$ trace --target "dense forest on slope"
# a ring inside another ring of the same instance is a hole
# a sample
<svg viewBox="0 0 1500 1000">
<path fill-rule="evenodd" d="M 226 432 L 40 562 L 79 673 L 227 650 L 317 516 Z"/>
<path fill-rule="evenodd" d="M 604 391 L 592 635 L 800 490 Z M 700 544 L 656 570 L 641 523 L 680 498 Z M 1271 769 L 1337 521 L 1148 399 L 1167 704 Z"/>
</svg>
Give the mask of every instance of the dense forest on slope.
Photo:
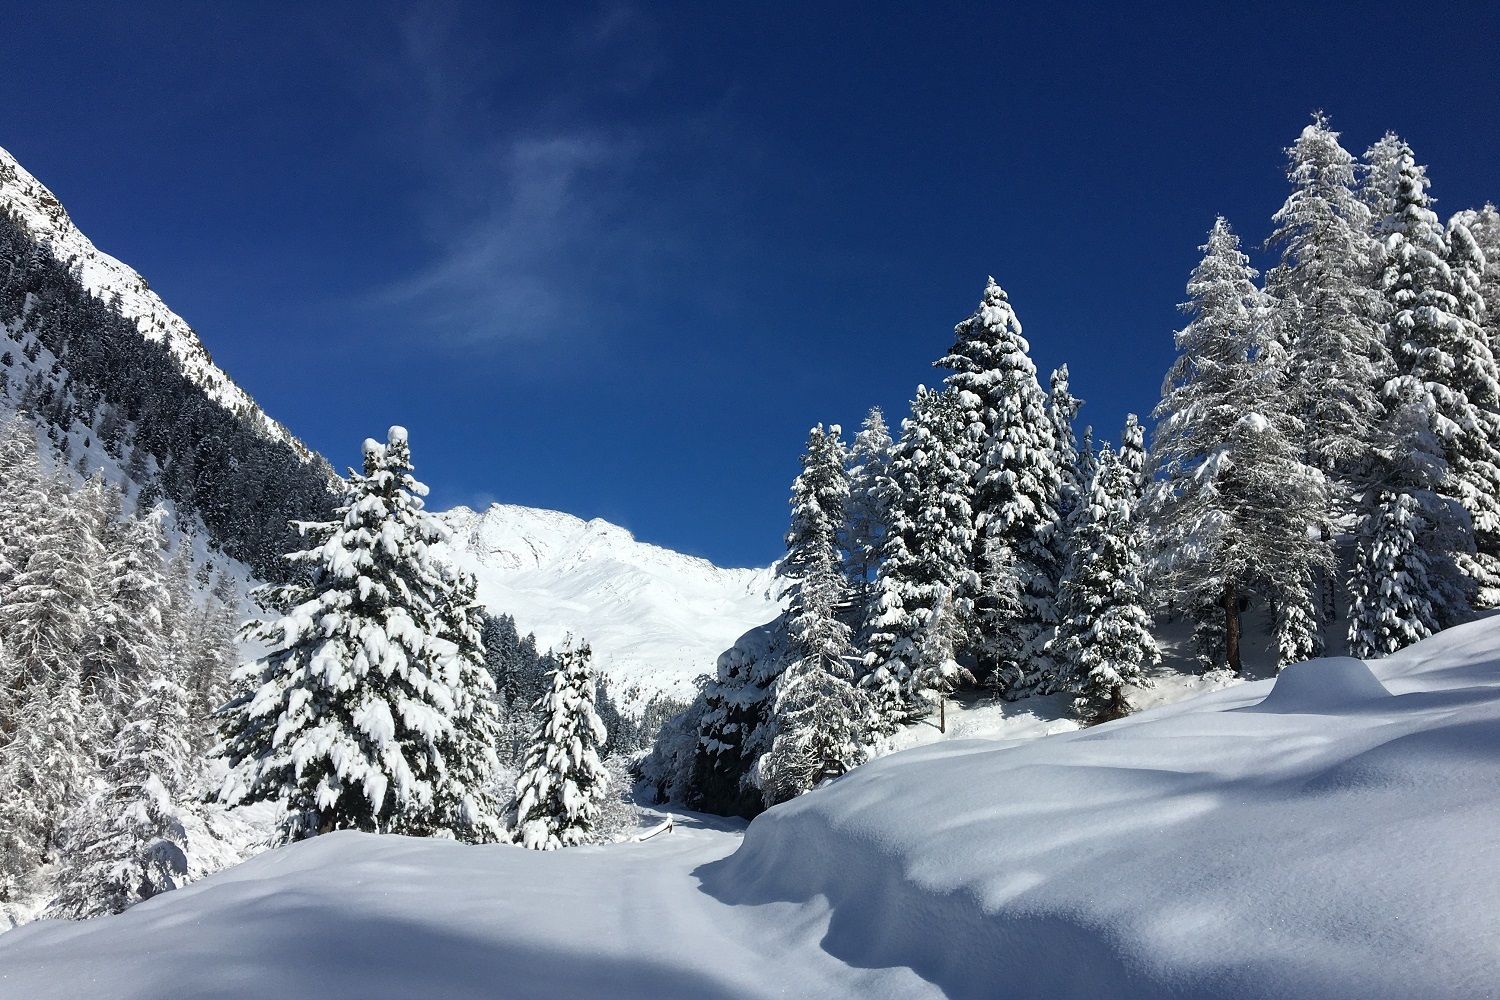
<svg viewBox="0 0 1500 1000">
<path fill-rule="evenodd" d="M 136 323 L 83 285 L 70 260 L 60 260 L 13 215 L 0 213 L 0 405 L 32 414 L 67 462 L 87 466 L 89 458 L 73 450 L 98 444 L 149 501 L 167 498 L 184 516 L 200 518 L 212 540 L 225 553 L 247 564 L 260 578 L 281 579 L 288 570 L 280 556 L 296 547 L 291 522 L 324 518 L 332 506 L 332 471 L 320 457 L 305 457 L 291 441 L 273 439 L 248 405 L 228 409 L 188 376 L 165 343 L 144 338 Z"/>
</svg>

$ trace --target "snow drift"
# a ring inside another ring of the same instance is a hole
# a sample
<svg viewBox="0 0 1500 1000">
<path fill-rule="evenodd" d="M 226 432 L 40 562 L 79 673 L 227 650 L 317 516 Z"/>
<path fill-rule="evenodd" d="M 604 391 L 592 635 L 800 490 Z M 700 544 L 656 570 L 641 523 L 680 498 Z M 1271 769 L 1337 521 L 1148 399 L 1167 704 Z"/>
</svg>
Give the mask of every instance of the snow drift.
<svg viewBox="0 0 1500 1000">
<path fill-rule="evenodd" d="M 895 754 L 755 819 L 741 841 L 729 826 L 684 828 L 644 843 L 534 855 L 517 849 L 343 834 L 276 851 L 117 916 L 81 924 L 37 923 L 0 936 L 0 998 L 34 1000 L 85 995 L 261 997 L 548 996 L 675 997 L 1473 997 L 1494 995 L 1500 937 L 1500 619 L 1456 628 L 1373 665 L 1347 659 L 1311 661 L 1268 681 L 1225 689 L 1108 725 L 1021 742 L 953 741 Z"/>
</svg>

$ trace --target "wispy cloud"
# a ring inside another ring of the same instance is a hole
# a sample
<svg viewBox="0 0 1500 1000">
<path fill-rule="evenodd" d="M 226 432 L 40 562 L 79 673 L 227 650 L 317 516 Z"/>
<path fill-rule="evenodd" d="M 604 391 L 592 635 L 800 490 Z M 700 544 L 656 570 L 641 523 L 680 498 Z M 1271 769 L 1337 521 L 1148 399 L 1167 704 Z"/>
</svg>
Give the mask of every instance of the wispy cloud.
<svg viewBox="0 0 1500 1000">
<path fill-rule="evenodd" d="M 650 45 L 641 45 L 636 15 L 628 6 L 610 5 L 567 37 L 545 40 L 555 51 L 515 46 L 497 53 L 491 37 L 481 42 L 468 36 L 470 11 L 452 7 L 401 22 L 398 65 L 384 74 L 398 115 L 411 139 L 403 154 L 419 183 L 414 198 L 428 260 L 371 294 L 372 305 L 398 309 L 412 320 L 466 344 L 537 339 L 587 331 L 591 319 L 582 312 L 585 293 L 631 295 L 645 256 L 658 251 L 671 233 L 648 199 L 640 197 L 642 174 L 649 170 L 664 123 L 645 128 L 595 115 L 589 105 L 600 89 L 642 87 L 651 75 Z M 630 57 L 615 57 L 616 46 L 629 47 Z"/>
</svg>

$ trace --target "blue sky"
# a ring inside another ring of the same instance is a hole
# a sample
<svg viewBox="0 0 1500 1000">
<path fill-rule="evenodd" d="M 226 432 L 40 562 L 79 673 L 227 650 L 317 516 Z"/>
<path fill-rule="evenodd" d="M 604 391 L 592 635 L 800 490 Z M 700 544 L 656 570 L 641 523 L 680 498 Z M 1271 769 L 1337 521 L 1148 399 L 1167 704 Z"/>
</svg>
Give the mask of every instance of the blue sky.
<svg viewBox="0 0 1500 1000">
<path fill-rule="evenodd" d="M 1257 247 L 1285 193 L 1282 150 L 1320 106 L 1356 152 L 1395 128 L 1427 163 L 1444 213 L 1500 197 L 1500 19 L 1491 5 L 1142 5 L 783 5 L 672 4 L 526 5 L 31 4 L 8 7 L 0 40 L 0 142 L 53 189 L 99 246 L 139 269 L 260 403 L 341 467 L 357 459 L 359 441 L 398 421 L 411 428 L 415 458 L 437 506 L 502 500 L 609 518 L 654 541 L 730 564 L 764 563 L 779 555 L 788 486 L 812 422 L 856 424 L 872 403 L 896 418 L 979 296 L 988 273 L 1008 288 L 1042 371 L 1067 360 L 1088 421 L 1113 439 L 1126 410 L 1150 411 L 1167 364 L 1185 277 L 1217 212 Z"/>
</svg>

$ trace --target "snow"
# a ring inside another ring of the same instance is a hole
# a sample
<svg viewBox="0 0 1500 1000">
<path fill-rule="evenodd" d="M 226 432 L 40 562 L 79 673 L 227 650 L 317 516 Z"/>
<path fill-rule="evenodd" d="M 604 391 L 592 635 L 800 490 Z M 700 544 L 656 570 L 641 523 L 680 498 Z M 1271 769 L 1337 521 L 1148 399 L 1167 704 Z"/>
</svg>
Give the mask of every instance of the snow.
<svg viewBox="0 0 1500 1000">
<path fill-rule="evenodd" d="M 959 738 L 890 755 L 759 817 L 744 832 L 727 822 L 679 816 L 674 829 L 643 842 L 546 852 L 340 832 L 274 851 L 115 916 L 78 924 L 43 921 L 0 935 L 0 999 L 31 1000 L 80 996 L 351 997 L 829 997 L 1475 997 L 1492 995 L 1500 954 L 1500 798 L 1500 618 L 1455 628 L 1369 666 L 1344 658 L 1298 664 L 1274 679 L 1217 690 L 1106 725 L 1019 742 Z"/>
<path fill-rule="evenodd" d="M 718 656 L 748 630 L 775 618 L 780 613 L 779 588 L 773 569 L 724 569 L 702 559 L 637 541 L 627 530 L 600 519 L 586 521 L 565 513 L 496 503 L 482 512 L 459 506 L 437 516 L 451 533 L 450 541 L 436 547 L 438 554 L 477 576 L 479 598 L 492 612 L 513 614 L 522 635 L 534 630 L 541 648 L 559 647 L 569 633 L 590 642 L 598 668 L 610 678 L 616 696 L 627 711 L 636 711 L 653 693 L 664 692 L 685 700 L 692 698 L 694 677 L 712 672 Z"/>
</svg>

